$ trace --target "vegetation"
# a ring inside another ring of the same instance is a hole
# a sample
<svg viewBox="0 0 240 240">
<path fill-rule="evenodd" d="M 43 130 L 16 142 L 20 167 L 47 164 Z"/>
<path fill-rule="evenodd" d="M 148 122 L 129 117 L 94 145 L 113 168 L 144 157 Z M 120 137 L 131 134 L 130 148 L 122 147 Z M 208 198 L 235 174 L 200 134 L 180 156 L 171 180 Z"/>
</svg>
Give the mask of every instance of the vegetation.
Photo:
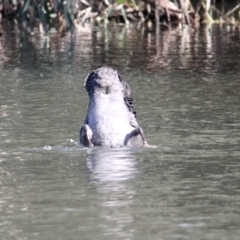
<svg viewBox="0 0 240 240">
<path fill-rule="evenodd" d="M 79 24 L 83 25 L 88 22 L 96 24 L 107 24 L 110 22 L 126 24 L 130 22 L 135 22 L 142 24 L 147 22 L 164 24 L 168 25 L 174 23 L 181 23 L 193 26 L 200 23 L 207 22 L 215 22 L 219 23 L 226 22 L 232 24 L 240 24 L 240 5 L 239 0 L 232 0 L 230 1 L 224 0 L 147 0 L 67 0 L 0 0 L 0 21 L 11 21 L 17 23 L 19 27 L 32 33 L 37 25 L 44 34 L 54 27 L 60 34 L 68 30 L 72 31 L 74 27 Z"/>
</svg>

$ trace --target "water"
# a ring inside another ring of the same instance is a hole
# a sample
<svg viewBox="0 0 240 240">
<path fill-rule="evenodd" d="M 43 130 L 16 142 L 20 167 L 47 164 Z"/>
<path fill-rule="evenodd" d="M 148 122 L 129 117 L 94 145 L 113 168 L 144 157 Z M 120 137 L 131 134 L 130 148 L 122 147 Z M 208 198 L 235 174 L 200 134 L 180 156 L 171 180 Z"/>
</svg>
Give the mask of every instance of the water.
<svg viewBox="0 0 240 240">
<path fill-rule="evenodd" d="M 240 94 L 240 47 L 239 29 L 215 26 L 210 28 L 190 29 L 171 29 L 163 31 L 156 35 L 154 29 L 142 30 L 114 27 L 109 31 L 102 29 L 79 31 L 71 42 L 70 37 L 59 38 L 53 33 L 48 39 L 37 35 L 31 38 L 19 37 L 19 33 L 14 29 L 7 31 L 0 39 L 0 233 L 0 239 L 165 239 L 240 239 L 240 153 L 239 149 L 240 137 Z M 109 65 L 117 68 L 130 84 L 135 101 L 138 120 L 143 128 L 148 142 L 156 148 L 89 149 L 79 146 L 78 133 L 86 113 L 88 98 L 82 83 L 89 72 L 100 65 Z"/>
</svg>

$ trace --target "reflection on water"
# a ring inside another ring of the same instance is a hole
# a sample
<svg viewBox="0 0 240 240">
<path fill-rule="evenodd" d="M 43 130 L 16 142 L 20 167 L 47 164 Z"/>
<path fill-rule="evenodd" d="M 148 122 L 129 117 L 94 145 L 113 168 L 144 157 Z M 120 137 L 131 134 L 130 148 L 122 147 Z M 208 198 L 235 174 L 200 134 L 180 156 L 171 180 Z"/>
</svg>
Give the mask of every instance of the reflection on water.
<svg viewBox="0 0 240 240">
<path fill-rule="evenodd" d="M 119 184 L 122 181 L 127 180 L 134 177 L 136 172 L 135 165 L 135 157 L 130 150 L 126 148 L 120 149 L 110 149 L 95 149 L 93 150 L 91 149 L 87 151 L 91 154 L 87 155 L 87 165 L 91 173 L 91 177 L 90 180 L 92 181 L 107 182 Z"/>
<path fill-rule="evenodd" d="M 134 220 L 132 215 L 128 208 L 133 203 L 133 199 L 136 192 L 134 188 L 129 184 L 129 180 L 134 179 L 137 172 L 137 165 L 136 157 L 131 149 L 126 148 L 120 149 L 100 149 L 88 150 L 87 153 L 87 165 L 90 171 L 90 182 L 95 183 L 96 191 L 101 195 L 101 199 L 98 204 L 102 209 L 100 216 L 102 220 L 100 226 L 105 235 L 127 238 L 134 236 L 130 231 L 125 230 Z"/>
<path fill-rule="evenodd" d="M 98 29 L 83 31 L 76 31 L 73 37 L 67 35 L 63 38 L 59 39 L 57 35 L 28 37 L 22 35 L 21 42 L 17 31 L 12 31 L 6 30 L 5 35 L 1 38 L 0 45 L 1 54 L 0 59 L 0 66 L 12 66 L 17 72 L 23 68 L 34 69 L 43 73 L 51 71 L 53 67 L 56 69 L 60 67 L 68 71 L 74 71 L 78 68 L 89 70 L 100 65 L 110 65 L 122 69 L 130 67 L 142 69 L 144 68 L 154 71 L 159 70 L 163 73 L 180 69 L 188 69 L 192 71 L 205 72 L 209 74 L 219 71 L 223 71 L 231 65 L 231 68 L 237 70 L 239 63 L 236 58 L 232 59 L 226 56 L 233 53 L 239 56 L 239 28 L 231 26 L 214 26 L 210 25 L 205 27 L 193 29 L 186 26 L 182 28 L 178 27 L 167 30 L 160 30 L 159 35 L 154 34 L 155 29 L 139 30 L 133 27 L 112 27 L 110 31 Z M 139 57 L 142 53 L 143 58 Z"/>
<path fill-rule="evenodd" d="M 230 50 L 228 45 L 230 45 L 239 53 L 239 39 L 231 37 L 240 31 L 236 28 L 226 28 L 225 30 L 217 28 L 212 28 L 212 26 L 208 26 L 205 28 L 193 29 L 186 26 L 182 29 L 174 29 L 162 32 L 158 37 L 149 33 L 148 48 L 156 51 L 156 54 L 153 54 L 147 62 L 147 68 L 156 70 L 157 68 L 164 72 L 174 71 L 178 69 L 182 70 L 186 69 L 190 71 L 195 71 L 212 75 L 219 71 L 223 71 L 227 67 L 226 65 L 232 64 L 232 69 L 238 69 L 239 60 L 234 59 L 224 58 L 224 56 L 228 55 Z"/>
<path fill-rule="evenodd" d="M 239 75 L 240 37 L 238 28 L 223 26 L 212 26 L 193 29 L 187 27 L 161 30 L 157 36 L 154 29 L 138 29 L 113 26 L 111 30 L 96 28 L 92 30 L 77 31 L 72 38 L 67 35 L 61 39 L 55 35 L 30 37 L 11 29 L 6 30 L 0 40 L 0 226 L 0 239 L 72 239 L 99 239 L 239 239 L 240 166 L 239 161 L 240 118 Z M 135 107 L 138 119 L 145 132 L 148 142 L 158 148 L 87 149 L 77 145 L 80 126 L 84 119 L 88 103 L 88 98 L 82 82 L 92 69 L 104 64 L 116 67 L 130 84 L 136 103 Z"/>
</svg>

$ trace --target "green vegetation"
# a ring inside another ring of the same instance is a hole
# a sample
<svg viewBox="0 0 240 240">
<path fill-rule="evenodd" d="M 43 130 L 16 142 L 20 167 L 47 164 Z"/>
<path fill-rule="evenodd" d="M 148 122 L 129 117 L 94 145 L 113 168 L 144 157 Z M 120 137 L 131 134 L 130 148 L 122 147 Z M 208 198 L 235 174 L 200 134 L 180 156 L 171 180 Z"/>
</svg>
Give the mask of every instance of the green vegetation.
<svg viewBox="0 0 240 240">
<path fill-rule="evenodd" d="M 0 22 L 5 21 L 11 21 L 16 23 L 20 28 L 32 33 L 37 25 L 43 33 L 48 32 L 50 28 L 55 28 L 60 34 L 73 29 L 76 25 L 80 24 L 84 25 L 85 23 L 102 24 L 116 23 L 127 24 L 134 22 L 141 24 L 148 22 L 168 25 L 174 23 L 181 23 L 195 26 L 200 23 L 209 22 L 223 23 L 224 22 L 235 25 L 240 23 L 240 5 L 239 0 L 217 0 L 213 1 L 209 0 L 114 0 L 51 0 L 0 0 Z"/>
</svg>

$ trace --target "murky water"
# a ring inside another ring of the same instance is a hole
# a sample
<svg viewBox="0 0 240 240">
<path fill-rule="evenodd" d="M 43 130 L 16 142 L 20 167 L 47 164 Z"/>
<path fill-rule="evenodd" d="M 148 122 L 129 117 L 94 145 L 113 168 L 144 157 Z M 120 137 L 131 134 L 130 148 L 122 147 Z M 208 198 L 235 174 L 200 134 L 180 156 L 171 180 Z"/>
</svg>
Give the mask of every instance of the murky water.
<svg viewBox="0 0 240 240">
<path fill-rule="evenodd" d="M 90 31 L 78 31 L 71 44 L 69 36 L 59 39 L 54 33 L 48 38 L 37 36 L 22 39 L 16 30 L 8 31 L 0 39 L 0 224 L 0 239 L 182 239 L 239 239 L 240 233 L 240 60 L 240 39 L 239 29 L 214 27 L 197 29 L 174 29 L 162 31 L 156 36 L 154 31 L 119 28 L 113 28 L 109 31 L 101 29 Z M 157 148 L 87 149 L 78 145 L 78 133 L 86 113 L 88 98 L 82 83 L 88 72 L 101 65 L 109 65 L 117 68 L 130 84 L 136 103 L 136 109 L 139 123 L 143 128 L 149 143 Z"/>
</svg>

